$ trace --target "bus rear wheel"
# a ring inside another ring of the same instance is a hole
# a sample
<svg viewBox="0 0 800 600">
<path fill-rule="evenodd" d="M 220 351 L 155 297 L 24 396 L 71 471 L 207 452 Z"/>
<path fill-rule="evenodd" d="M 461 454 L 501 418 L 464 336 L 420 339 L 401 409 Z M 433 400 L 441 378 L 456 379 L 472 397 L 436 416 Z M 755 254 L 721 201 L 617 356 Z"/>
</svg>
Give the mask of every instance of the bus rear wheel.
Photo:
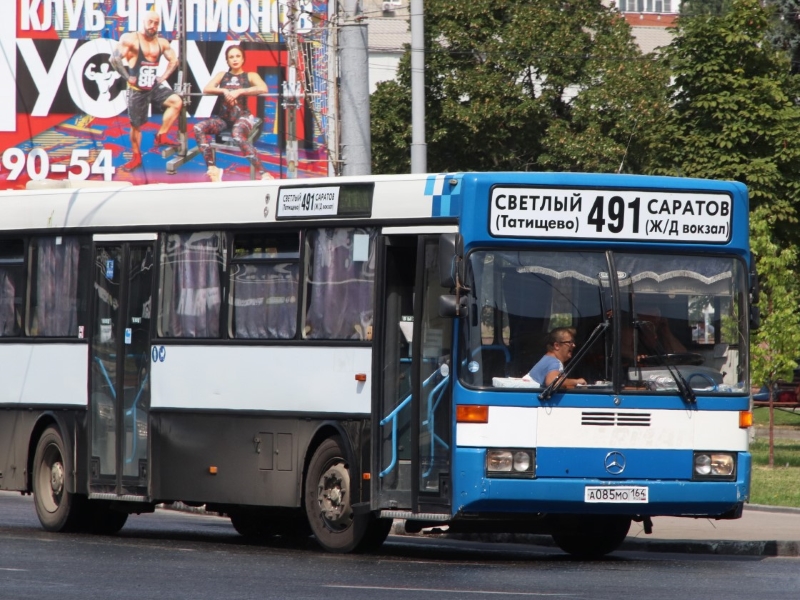
<svg viewBox="0 0 800 600">
<path fill-rule="evenodd" d="M 376 550 L 385 540 L 391 528 L 392 521 L 379 519 L 369 512 L 355 514 L 352 506 L 353 488 L 350 470 L 346 459 L 342 440 L 338 436 L 326 440 L 318 447 L 310 462 L 305 481 L 305 505 L 310 527 L 319 544 L 326 550 L 339 553 L 352 552 L 366 552 Z"/>
<path fill-rule="evenodd" d="M 50 426 L 46 429 L 39 440 L 34 454 L 33 477 L 33 488 L 36 513 L 44 529 L 48 531 L 56 532 L 79 531 L 84 524 L 84 506 L 87 498 L 67 491 L 67 473 L 65 459 L 66 454 L 63 440 L 58 428 Z"/>
<path fill-rule="evenodd" d="M 569 554 L 581 558 L 598 558 L 614 551 L 622 544 L 628 533 L 631 523 L 631 518 L 623 516 L 588 516 L 584 517 L 574 517 L 577 521 L 571 519 L 572 525 L 569 530 L 551 534 L 558 547 Z"/>
</svg>

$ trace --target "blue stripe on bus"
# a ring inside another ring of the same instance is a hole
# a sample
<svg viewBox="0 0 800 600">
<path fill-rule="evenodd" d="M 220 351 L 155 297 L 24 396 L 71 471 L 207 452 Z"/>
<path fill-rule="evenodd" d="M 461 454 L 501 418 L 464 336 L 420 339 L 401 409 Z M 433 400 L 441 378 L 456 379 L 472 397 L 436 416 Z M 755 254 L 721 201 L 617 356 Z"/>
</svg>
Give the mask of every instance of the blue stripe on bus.
<svg viewBox="0 0 800 600">
<path fill-rule="evenodd" d="M 434 217 L 443 217 L 456 216 L 461 213 L 461 199 L 462 181 L 463 175 L 458 174 L 452 175 L 439 174 L 430 176 L 426 179 L 424 195 L 430 197 L 432 202 L 431 210 Z M 455 182 L 454 186 L 451 182 Z"/>
<path fill-rule="evenodd" d="M 727 512 L 748 499 L 751 460 L 749 453 L 738 453 L 737 481 L 698 481 L 667 479 L 614 479 L 608 476 L 589 478 L 570 477 L 566 478 L 506 479 L 485 477 L 485 455 L 483 449 L 457 448 L 453 473 L 453 513 L 500 512 L 534 513 L 539 512 L 569 513 L 714 516 Z M 584 490 L 587 485 L 626 485 L 647 486 L 649 498 L 648 504 L 639 503 L 601 504 L 584 502 Z"/>
</svg>

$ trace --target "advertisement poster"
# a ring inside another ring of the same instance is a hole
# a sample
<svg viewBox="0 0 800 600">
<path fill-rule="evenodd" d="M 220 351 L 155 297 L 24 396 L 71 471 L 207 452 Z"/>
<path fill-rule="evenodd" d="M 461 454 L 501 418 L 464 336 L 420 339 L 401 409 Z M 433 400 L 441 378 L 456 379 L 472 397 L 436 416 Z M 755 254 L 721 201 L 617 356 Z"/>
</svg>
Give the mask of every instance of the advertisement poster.
<svg viewBox="0 0 800 600">
<path fill-rule="evenodd" d="M 287 0 L 6 0 L 0 26 L 0 189 L 24 189 L 29 180 L 54 179 L 125 181 L 135 184 L 209 181 L 208 163 L 195 138 L 195 126 L 220 112 L 223 96 L 202 93 L 214 76 L 230 70 L 225 51 L 235 45 L 242 50 L 244 73 L 256 73 L 266 86 L 264 93 L 244 97 L 239 104 L 251 115 L 246 136 L 252 150 L 248 161 L 246 147 L 230 137 L 210 135 L 211 161 L 225 180 L 287 177 L 290 166 L 287 157 L 287 131 L 293 131 L 298 146 L 297 177 L 312 177 L 328 175 L 328 155 L 325 142 L 328 84 L 326 23 L 328 12 L 327 0 L 294 0 L 296 19 L 287 20 Z M 144 80 L 148 69 L 157 89 L 159 76 L 167 72 L 171 53 L 178 62 L 162 85 L 170 102 L 153 101 L 149 108 L 139 108 L 139 127 L 132 129 L 128 100 L 130 85 L 114 66 L 115 49 L 137 84 Z M 157 137 L 176 96 L 184 110 L 173 110 L 174 121 L 165 135 Z M 289 82 L 290 47 L 298 48 L 290 61 L 297 65 L 296 86 Z M 293 127 L 287 124 L 293 89 L 296 96 Z M 143 48 L 158 49 L 156 60 L 143 59 Z M 298 44 L 287 43 L 287 31 L 295 30 Z M 157 31 L 146 31 L 156 17 Z M 138 144 L 140 160 L 134 156 Z"/>
</svg>

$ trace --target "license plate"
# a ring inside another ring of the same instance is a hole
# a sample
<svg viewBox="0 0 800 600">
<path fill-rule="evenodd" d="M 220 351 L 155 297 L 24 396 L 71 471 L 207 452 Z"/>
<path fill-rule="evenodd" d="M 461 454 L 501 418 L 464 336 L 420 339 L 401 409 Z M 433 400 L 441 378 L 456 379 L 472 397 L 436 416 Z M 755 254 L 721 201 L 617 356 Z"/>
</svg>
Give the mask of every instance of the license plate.
<svg viewBox="0 0 800 600">
<path fill-rule="evenodd" d="M 642 486 L 585 486 L 585 503 L 648 503 L 648 487 Z"/>
</svg>

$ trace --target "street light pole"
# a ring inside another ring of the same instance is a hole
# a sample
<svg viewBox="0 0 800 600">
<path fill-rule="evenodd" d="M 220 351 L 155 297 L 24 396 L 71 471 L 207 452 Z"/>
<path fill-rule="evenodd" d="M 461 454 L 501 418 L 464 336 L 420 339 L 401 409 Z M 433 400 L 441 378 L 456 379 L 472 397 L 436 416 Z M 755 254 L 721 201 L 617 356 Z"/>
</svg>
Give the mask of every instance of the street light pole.
<svg viewBox="0 0 800 600">
<path fill-rule="evenodd" d="M 283 83 L 283 101 L 282 106 L 286 111 L 287 125 L 286 142 L 287 176 L 292 179 L 297 178 L 297 171 L 299 158 L 296 125 L 297 111 L 301 95 L 297 79 L 297 54 L 298 50 L 297 35 L 297 0 L 288 0 L 286 5 L 287 15 L 287 28 L 286 35 L 288 54 L 287 79 Z"/>
</svg>

